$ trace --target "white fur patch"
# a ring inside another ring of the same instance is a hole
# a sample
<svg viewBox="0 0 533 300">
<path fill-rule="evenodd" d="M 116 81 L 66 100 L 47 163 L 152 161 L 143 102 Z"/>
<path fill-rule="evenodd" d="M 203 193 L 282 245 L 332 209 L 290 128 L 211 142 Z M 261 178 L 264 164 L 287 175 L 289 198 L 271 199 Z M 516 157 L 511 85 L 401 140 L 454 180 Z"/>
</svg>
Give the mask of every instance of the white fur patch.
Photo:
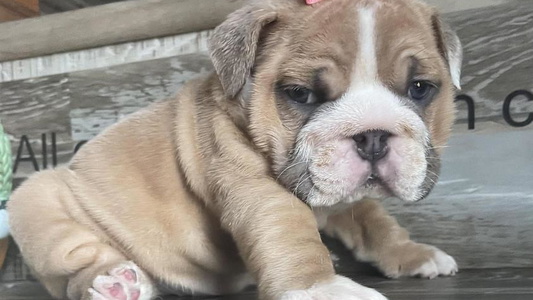
<svg viewBox="0 0 533 300">
<path fill-rule="evenodd" d="M 337 275 L 333 281 L 329 283 L 317 285 L 307 290 L 291 291 L 284 293 L 279 300 L 318 300 L 316 299 L 325 300 L 386 300 L 388 299 L 375 290 L 368 288 L 356 283 L 348 278 Z"/>
<path fill-rule="evenodd" d="M 435 252 L 433 257 L 427 262 L 417 269 L 413 271 L 410 275 L 413 276 L 418 276 L 431 279 L 435 278 L 439 276 L 451 276 L 455 275 L 458 271 L 458 266 L 454 258 L 439 249 L 435 248 Z"/>
<path fill-rule="evenodd" d="M 366 7 L 359 10 L 359 43 L 360 47 L 355 70 L 352 80 L 352 84 L 357 83 L 361 80 L 368 80 L 371 82 L 377 80 L 378 74 L 378 68 L 376 52 L 375 20 L 375 8 Z"/>
<path fill-rule="evenodd" d="M 415 201 L 420 199 L 422 192 L 419 187 L 423 184 L 426 178 L 427 164 L 425 154 L 425 145 L 412 139 L 401 137 L 394 137 L 389 139 L 389 146 L 391 150 L 386 158 L 376 165 L 380 175 L 387 179 L 389 186 L 394 190 L 397 195 L 406 201 Z"/>
</svg>

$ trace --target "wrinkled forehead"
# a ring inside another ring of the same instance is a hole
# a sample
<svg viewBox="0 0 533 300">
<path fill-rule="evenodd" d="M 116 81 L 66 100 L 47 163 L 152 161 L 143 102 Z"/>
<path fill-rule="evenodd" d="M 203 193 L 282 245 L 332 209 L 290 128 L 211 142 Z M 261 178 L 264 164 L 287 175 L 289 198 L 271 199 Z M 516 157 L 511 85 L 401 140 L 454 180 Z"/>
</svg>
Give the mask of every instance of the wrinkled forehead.
<svg viewBox="0 0 533 300">
<path fill-rule="evenodd" d="M 401 76 L 400 72 L 407 72 L 414 59 L 424 73 L 433 73 L 436 78 L 444 67 L 443 61 L 439 54 L 432 28 L 429 8 L 418 2 L 407 0 L 329 0 L 320 6 L 302 9 L 291 9 L 280 14 L 280 23 L 283 30 L 279 30 L 279 34 L 284 35 L 278 43 L 285 43 L 287 58 L 284 68 L 285 74 L 290 77 L 293 72 L 295 77 L 316 76 L 316 72 L 324 69 L 333 70 L 340 77 L 351 77 L 355 70 L 375 67 L 378 77 L 384 81 L 389 81 L 391 76 Z"/>
</svg>

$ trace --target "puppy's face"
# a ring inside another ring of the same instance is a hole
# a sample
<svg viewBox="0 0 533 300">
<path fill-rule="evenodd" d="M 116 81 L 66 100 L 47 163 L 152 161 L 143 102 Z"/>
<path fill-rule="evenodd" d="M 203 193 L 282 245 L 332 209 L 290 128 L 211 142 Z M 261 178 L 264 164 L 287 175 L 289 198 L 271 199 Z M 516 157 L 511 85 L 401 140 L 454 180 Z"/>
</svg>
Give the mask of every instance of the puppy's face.
<svg viewBox="0 0 533 300">
<path fill-rule="evenodd" d="M 420 3 L 407 0 L 331 0 L 314 7 L 299 5 L 299 1 L 270 1 L 268 6 L 258 8 L 251 5 L 241 18 L 251 18 L 255 32 L 245 34 L 251 41 L 245 41 L 248 48 L 240 48 L 244 54 L 250 49 L 253 57 L 243 72 L 239 92 L 226 83 L 214 48 L 213 56 L 216 68 L 226 89 L 245 107 L 249 132 L 255 143 L 271 160 L 273 177 L 311 206 L 333 206 L 340 203 L 350 203 L 365 197 L 379 198 L 393 196 L 409 201 L 419 201 L 430 192 L 438 178 L 440 150 L 447 139 L 453 120 L 453 106 L 454 82 L 458 87 L 461 61 L 461 48 L 456 36 L 450 32 L 431 9 Z M 218 30 L 218 35 L 229 30 L 222 25 Z M 236 69 L 235 65 L 230 83 L 235 83 Z"/>
</svg>

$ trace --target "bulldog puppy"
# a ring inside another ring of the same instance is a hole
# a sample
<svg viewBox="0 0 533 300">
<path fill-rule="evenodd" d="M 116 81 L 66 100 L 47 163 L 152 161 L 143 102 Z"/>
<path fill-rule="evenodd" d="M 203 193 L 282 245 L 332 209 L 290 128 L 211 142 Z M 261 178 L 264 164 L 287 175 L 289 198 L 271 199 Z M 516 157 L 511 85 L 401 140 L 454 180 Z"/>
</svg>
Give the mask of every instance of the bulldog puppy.
<svg viewBox="0 0 533 300">
<path fill-rule="evenodd" d="M 439 249 L 414 242 L 375 199 L 393 196 L 411 202 L 421 200 L 431 191 L 439 174 L 439 158 L 453 122 L 455 86 L 459 87 L 461 47 L 457 36 L 449 30 L 433 9 L 415 0 L 329 0 L 309 7 L 300 0 L 264 0 L 251 3 L 234 13 L 213 32 L 210 52 L 216 73 L 188 83 L 177 97 L 153 105 L 110 127 L 83 147 L 69 165 L 35 174 L 16 190 L 9 206 L 13 235 L 34 274 L 55 298 L 106 300 L 147 300 L 162 294 L 224 294 L 237 292 L 256 282 L 261 299 L 369 300 L 386 299 L 379 293 L 335 274 L 328 250 L 321 241 L 319 229 L 340 239 L 360 259 L 374 263 L 388 277 L 453 275 L 458 269 L 454 260 Z"/>
</svg>

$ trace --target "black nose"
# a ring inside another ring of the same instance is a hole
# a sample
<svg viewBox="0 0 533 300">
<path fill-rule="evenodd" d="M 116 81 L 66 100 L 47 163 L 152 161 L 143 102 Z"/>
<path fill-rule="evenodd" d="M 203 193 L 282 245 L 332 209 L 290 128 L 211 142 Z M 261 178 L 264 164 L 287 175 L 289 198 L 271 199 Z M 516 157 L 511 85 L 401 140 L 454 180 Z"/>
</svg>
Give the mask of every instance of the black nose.
<svg viewBox="0 0 533 300">
<path fill-rule="evenodd" d="M 365 160 L 372 162 L 375 162 L 385 157 L 389 150 L 388 143 L 388 138 L 392 135 L 388 132 L 380 130 L 376 130 L 374 131 L 370 131 L 356 135 L 353 138 L 356 142 L 358 154 Z"/>
</svg>

